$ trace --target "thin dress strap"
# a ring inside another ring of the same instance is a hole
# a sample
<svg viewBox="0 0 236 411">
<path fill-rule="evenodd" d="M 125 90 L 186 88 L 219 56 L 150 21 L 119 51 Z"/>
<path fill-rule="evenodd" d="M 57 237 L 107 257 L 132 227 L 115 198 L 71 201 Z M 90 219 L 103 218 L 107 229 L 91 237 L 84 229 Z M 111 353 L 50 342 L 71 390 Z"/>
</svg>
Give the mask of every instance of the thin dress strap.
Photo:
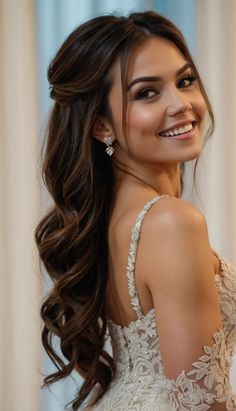
<svg viewBox="0 0 236 411">
<path fill-rule="evenodd" d="M 134 226 L 132 230 L 131 236 L 131 240 L 129 249 L 128 260 L 127 271 L 128 289 L 131 300 L 131 303 L 139 319 L 143 317 L 143 315 L 138 295 L 136 287 L 135 276 L 135 268 L 138 244 L 140 236 L 141 228 L 145 215 L 152 206 L 154 204 L 163 197 L 168 197 L 168 195 L 159 195 L 154 198 L 146 203 L 141 212 L 139 213 Z"/>
</svg>

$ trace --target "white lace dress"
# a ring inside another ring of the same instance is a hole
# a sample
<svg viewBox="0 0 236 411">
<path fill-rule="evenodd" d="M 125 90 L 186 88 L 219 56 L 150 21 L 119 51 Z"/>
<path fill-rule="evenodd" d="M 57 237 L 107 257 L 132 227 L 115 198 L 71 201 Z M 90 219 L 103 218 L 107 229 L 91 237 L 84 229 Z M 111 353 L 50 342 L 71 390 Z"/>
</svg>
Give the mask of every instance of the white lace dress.
<svg viewBox="0 0 236 411">
<path fill-rule="evenodd" d="M 162 197 L 158 196 L 146 204 L 137 219 L 132 232 L 127 271 L 128 287 L 132 305 L 137 315 L 137 320 L 124 327 L 117 325 L 108 318 L 108 326 L 116 368 L 115 376 L 103 397 L 93 407 L 86 407 L 86 410 L 101 411 L 204 411 L 211 410 L 211 404 L 215 402 L 225 402 L 227 411 L 236 410 L 236 396 L 232 391 L 229 380 L 229 371 L 231 366 L 234 349 L 236 342 L 236 271 L 227 260 L 218 256 L 221 263 L 221 273 L 215 275 L 215 282 L 219 295 L 223 325 L 223 329 L 218 330 L 214 335 L 214 344 L 210 346 L 204 346 L 202 354 L 192 365 L 192 370 L 187 373 L 183 370 L 176 380 L 170 380 L 165 377 L 160 350 L 159 339 L 154 309 L 151 309 L 145 316 L 142 312 L 135 284 L 135 278 L 134 273 L 137 247 L 142 223 L 145 215 L 152 205 Z"/>
</svg>

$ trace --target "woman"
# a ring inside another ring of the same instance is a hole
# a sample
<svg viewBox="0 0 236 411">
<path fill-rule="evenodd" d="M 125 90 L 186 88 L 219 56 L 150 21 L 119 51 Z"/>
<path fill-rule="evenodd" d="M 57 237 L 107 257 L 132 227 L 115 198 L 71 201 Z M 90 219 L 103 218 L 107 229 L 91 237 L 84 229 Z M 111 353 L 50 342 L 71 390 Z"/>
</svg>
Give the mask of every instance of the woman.
<svg viewBox="0 0 236 411">
<path fill-rule="evenodd" d="M 53 281 L 53 287 L 42 307 L 42 317 L 44 321 L 43 340 L 44 347 L 59 370 L 45 379 L 47 385 L 67 376 L 75 369 L 84 377 L 84 382 L 73 404 L 73 410 L 84 408 L 101 411 L 136 410 L 161 411 L 172 410 L 219 411 L 236 409 L 236 398 L 230 387 L 229 372 L 236 339 L 235 317 L 236 309 L 236 274 L 231 265 L 213 251 L 209 243 L 206 221 L 199 210 L 181 198 L 183 164 L 187 161 L 197 159 L 201 152 L 204 139 L 202 133 L 205 122 L 209 123 L 209 135 L 213 128 L 213 114 L 200 77 L 181 33 L 170 21 L 153 12 L 132 13 L 129 17 L 100 16 L 80 26 L 67 39 L 50 65 L 48 75 L 54 104 L 49 123 L 43 171 L 45 182 L 54 201 L 51 209 L 36 229 L 36 239 L 42 261 Z M 55 352 L 51 342 L 51 335 L 58 335 L 66 361 Z M 110 335 L 112 346 L 112 357 L 107 353 L 104 344 Z"/>
</svg>

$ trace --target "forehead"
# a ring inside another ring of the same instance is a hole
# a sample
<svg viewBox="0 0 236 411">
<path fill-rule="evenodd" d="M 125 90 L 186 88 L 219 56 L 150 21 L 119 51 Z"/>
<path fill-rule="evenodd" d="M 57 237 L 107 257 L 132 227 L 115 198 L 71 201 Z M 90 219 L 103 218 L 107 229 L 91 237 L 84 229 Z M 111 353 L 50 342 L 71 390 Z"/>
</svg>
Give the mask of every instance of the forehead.
<svg viewBox="0 0 236 411">
<path fill-rule="evenodd" d="M 153 37 L 144 41 L 142 44 L 137 46 L 131 53 L 128 66 L 127 75 L 127 81 L 128 83 L 137 77 L 154 76 L 166 77 L 174 73 L 187 62 L 187 60 L 175 44 L 165 38 L 157 37 Z M 120 64 L 117 64 L 115 68 L 113 77 L 114 83 L 120 83 L 121 73 Z"/>
<path fill-rule="evenodd" d="M 160 37 L 152 38 L 146 40 L 143 44 L 139 46 L 131 53 L 127 75 L 129 80 L 133 78 L 133 76 L 152 75 L 150 74 L 161 76 L 167 75 L 177 71 L 186 61 L 186 59 L 178 48 L 175 44 L 166 39 Z"/>
</svg>

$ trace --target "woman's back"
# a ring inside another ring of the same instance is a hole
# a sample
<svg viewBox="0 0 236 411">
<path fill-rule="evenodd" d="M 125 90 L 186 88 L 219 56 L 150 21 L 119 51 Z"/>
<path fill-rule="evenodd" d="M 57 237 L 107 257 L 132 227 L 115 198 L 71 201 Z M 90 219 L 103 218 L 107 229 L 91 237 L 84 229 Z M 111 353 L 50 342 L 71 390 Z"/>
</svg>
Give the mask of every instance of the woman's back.
<svg viewBox="0 0 236 411">
<path fill-rule="evenodd" d="M 135 224 L 138 215 L 144 204 L 153 198 L 155 195 L 148 190 L 136 190 L 129 186 L 124 188 L 132 195 L 127 197 L 126 193 L 121 192 L 112 213 L 109 228 L 108 240 L 109 252 L 109 270 L 106 294 L 107 308 L 107 312 L 114 321 L 119 324 L 126 325 L 131 321 L 135 320 L 136 316 L 130 302 L 130 298 L 127 285 L 127 268 L 128 256 L 131 238 L 131 231 Z M 136 263 L 136 270 L 135 275 L 137 287 L 144 312 L 149 311 L 153 306 L 152 298 L 143 278 L 145 273 L 140 273 L 138 261 Z M 145 261 L 145 257 L 143 254 L 141 263 Z"/>
</svg>

